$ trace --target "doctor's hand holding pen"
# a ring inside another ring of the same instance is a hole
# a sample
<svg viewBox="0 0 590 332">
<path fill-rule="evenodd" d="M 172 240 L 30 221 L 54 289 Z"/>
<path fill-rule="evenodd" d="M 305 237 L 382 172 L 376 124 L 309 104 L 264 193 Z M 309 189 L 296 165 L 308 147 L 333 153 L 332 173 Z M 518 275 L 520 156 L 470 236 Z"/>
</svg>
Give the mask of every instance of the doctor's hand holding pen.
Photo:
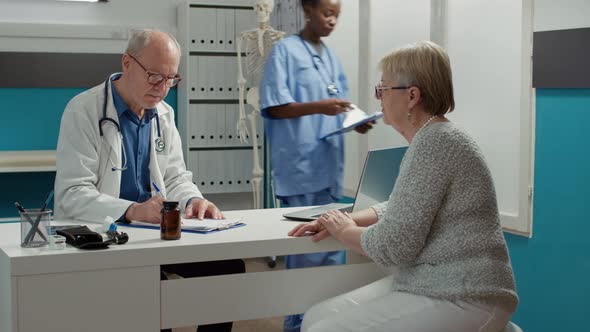
<svg viewBox="0 0 590 332">
<path fill-rule="evenodd" d="M 147 222 L 155 224 L 159 224 L 161 220 L 161 211 L 163 204 L 164 199 L 160 196 L 153 196 L 148 200 L 144 202 L 140 203 L 134 203 L 130 206 L 125 214 L 125 219 L 128 221 L 138 221 Z"/>
</svg>

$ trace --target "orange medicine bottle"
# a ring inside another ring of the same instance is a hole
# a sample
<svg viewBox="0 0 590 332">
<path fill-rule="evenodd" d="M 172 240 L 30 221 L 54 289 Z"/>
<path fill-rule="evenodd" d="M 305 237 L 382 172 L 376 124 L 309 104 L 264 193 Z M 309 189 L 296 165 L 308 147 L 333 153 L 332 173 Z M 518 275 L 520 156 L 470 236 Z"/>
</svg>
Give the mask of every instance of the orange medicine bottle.
<svg viewBox="0 0 590 332">
<path fill-rule="evenodd" d="M 163 207 L 161 211 L 161 240 L 178 240 L 181 236 L 181 220 L 179 206 L 178 208 L 179 202 L 177 201 L 163 201 Z"/>
</svg>

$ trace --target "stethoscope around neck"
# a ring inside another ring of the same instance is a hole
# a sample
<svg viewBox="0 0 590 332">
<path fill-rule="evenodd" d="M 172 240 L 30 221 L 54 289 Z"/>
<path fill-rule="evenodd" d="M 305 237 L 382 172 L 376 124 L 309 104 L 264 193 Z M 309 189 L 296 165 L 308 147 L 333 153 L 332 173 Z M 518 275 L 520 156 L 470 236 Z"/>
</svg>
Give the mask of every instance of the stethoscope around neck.
<svg viewBox="0 0 590 332">
<path fill-rule="evenodd" d="M 115 164 L 110 155 L 108 159 L 112 167 L 111 170 L 114 171 L 123 171 L 127 169 L 127 158 L 125 146 L 123 142 L 123 137 L 120 125 L 116 120 L 107 116 L 107 108 L 108 98 L 109 82 L 112 76 L 110 76 L 105 82 L 104 95 L 103 108 L 103 112 L 102 117 L 99 121 L 99 132 L 101 137 L 104 137 L 104 133 L 102 128 L 104 123 L 110 123 L 116 128 L 119 135 L 121 139 L 122 149 L 122 157 L 121 166 L 119 167 Z M 158 152 L 162 152 L 165 146 L 165 145 L 161 138 L 161 133 L 160 128 L 159 117 L 157 113 L 154 117 L 156 119 L 157 131 L 157 137 L 155 141 L 155 150 Z"/>
<path fill-rule="evenodd" d="M 331 96 L 335 96 L 339 94 L 339 90 L 336 85 L 336 78 L 334 77 L 335 73 L 334 63 L 330 54 L 325 46 L 323 42 L 320 41 L 320 46 L 326 49 L 327 55 L 330 61 L 331 72 L 328 72 L 328 80 L 326 80 L 323 73 L 318 64 L 319 61 L 322 65 L 327 71 L 328 69 L 326 65 L 318 54 L 314 54 L 309 47 L 303 37 L 301 33 L 297 35 L 310 56 L 312 60 L 313 65 L 321 79 L 326 85 L 327 92 Z"/>
</svg>

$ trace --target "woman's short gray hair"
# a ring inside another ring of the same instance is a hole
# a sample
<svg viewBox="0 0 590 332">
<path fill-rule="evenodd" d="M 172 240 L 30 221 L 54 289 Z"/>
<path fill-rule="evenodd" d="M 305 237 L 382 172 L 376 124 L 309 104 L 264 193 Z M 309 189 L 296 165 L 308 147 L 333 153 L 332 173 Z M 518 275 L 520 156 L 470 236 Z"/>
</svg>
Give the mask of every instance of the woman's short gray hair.
<svg viewBox="0 0 590 332">
<path fill-rule="evenodd" d="M 405 86 L 415 86 L 420 89 L 422 101 L 426 111 L 434 115 L 442 115 L 454 110 L 455 106 L 451 69 L 449 57 L 442 47 L 430 41 L 423 41 L 405 46 L 398 49 L 383 58 L 380 62 L 380 68 L 384 75 L 386 75 L 395 80 L 396 83 Z"/>
<path fill-rule="evenodd" d="M 130 31 L 130 37 L 128 41 L 127 47 L 125 52 L 134 56 L 140 56 L 143 50 L 150 44 L 152 36 L 157 32 L 166 34 L 170 39 L 176 46 L 180 53 L 180 46 L 178 42 L 175 37 L 168 33 L 162 31 L 151 29 L 134 29 Z"/>
</svg>

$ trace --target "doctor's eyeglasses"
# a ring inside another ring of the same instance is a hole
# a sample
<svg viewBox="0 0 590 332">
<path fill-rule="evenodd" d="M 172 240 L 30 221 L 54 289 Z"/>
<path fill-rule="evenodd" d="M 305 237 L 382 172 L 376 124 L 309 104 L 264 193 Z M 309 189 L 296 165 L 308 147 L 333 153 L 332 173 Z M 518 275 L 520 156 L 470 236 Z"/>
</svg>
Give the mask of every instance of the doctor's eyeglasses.
<svg viewBox="0 0 590 332">
<path fill-rule="evenodd" d="M 148 75 L 147 82 L 152 85 L 159 85 L 162 81 L 166 80 L 165 83 L 166 87 L 172 87 L 178 84 L 183 78 L 179 75 L 171 76 L 171 77 L 163 75 L 164 74 L 155 73 L 148 71 L 136 58 L 131 55 L 127 53 L 127 55 L 135 61 L 146 73 Z"/>
<path fill-rule="evenodd" d="M 402 90 L 403 89 L 407 89 L 411 87 L 407 86 L 382 86 L 381 83 L 375 86 L 375 98 L 379 100 L 381 100 L 383 93 L 384 90 L 398 89 Z"/>
</svg>

